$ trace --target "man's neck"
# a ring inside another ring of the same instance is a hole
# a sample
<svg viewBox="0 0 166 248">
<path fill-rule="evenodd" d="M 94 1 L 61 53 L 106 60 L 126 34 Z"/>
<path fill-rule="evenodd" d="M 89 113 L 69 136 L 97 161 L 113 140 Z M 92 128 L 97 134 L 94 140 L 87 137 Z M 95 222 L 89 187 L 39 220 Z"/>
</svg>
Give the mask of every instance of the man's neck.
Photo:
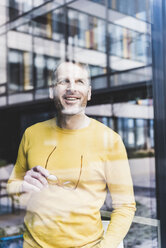
<svg viewBox="0 0 166 248">
<path fill-rule="evenodd" d="M 88 117 L 84 114 L 70 115 L 66 115 L 58 114 L 56 121 L 57 126 L 64 129 L 70 129 L 72 130 L 84 128 L 88 126 L 90 122 L 90 118 Z"/>
</svg>

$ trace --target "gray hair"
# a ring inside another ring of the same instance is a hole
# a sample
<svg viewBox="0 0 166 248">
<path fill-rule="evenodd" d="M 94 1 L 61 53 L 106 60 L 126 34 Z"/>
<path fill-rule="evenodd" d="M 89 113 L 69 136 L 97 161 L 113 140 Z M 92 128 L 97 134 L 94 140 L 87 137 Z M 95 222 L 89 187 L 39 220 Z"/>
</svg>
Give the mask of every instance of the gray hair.
<svg viewBox="0 0 166 248">
<path fill-rule="evenodd" d="M 68 60 L 62 60 L 64 61 L 59 61 L 56 67 L 52 72 L 52 85 L 54 85 L 57 79 L 57 74 L 59 66 L 64 63 L 72 63 L 79 66 L 81 68 L 86 71 L 87 71 L 88 77 L 88 81 L 89 85 L 91 84 L 91 80 L 90 73 L 89 65 L 85 63 L 74 61 L 76 60 L 70 60 L 72 61 Z"/>
</svg>

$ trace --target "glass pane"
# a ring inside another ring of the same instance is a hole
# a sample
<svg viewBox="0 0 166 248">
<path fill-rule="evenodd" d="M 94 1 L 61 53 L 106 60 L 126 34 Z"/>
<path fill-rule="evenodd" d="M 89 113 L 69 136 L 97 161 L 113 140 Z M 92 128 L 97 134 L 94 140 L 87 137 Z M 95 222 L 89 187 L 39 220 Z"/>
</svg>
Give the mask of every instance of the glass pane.
<svg viewBox="0 0 166 248">
<path fill-rule="evenodd" d="M 9 16 L 10 20 L 12 20 L 16 18 L 20 15 L 32 9 L 32 0 L 24 1 L 26 0 L 9 0 Z"/>
<path fill-rule="evenodd" d="M 34 33 L 37 36 L 45 37 L 49 38 L 52 38 L 52 15 L 49 13 L 46 15 L 36 17 L 33 21 Z"/>
<path fill-rule="evenodd" d="M 50 0 L 36 0 L 34 1 L 33 2 L 33 7 L 37 7 L 43 4 L 48 2 Z"/>
<path fill-rule="evenodd" d="M 53 73 L 59 62 L 65 60 L 88 64 L 91 78 L 92 100 L 88 103 L 87 114 L 119 134 L 126 148 L 133 182 L 137 209 L 136 214 L 128 234 L 123 241 L 124 248 L 152 247 L 157 248 L 159 244 L 159 224 L 156 203 L 156 174 L 155 165 L 154 118 L 152 80 L 153 73 L 152 68 L 151 23 L 151 7 L 153 0 L 107 0 L 76 1 L 18 0 L 10 0 L 6 2 L 2 0 L 0 4 L 0 51 L 1 57 L 0 70 L 1 74 L 0 81 L 0 111 L 1 117 L 0 132 L 0 213 L 3 218 L 4 227 L 10 221 L 13 226 L 17 226 L 16 223 L 20 223 L 20 228 L 15 234 L 15 229 L 8 230 L 12 238 L 0 240 L 3 245 L 22 246 L 24 229 L 23 220 L 25 209 L 19 205 L 18 195 L 7 195 L 7 182 L 16 160 L 19 143 L 26 128 L 34 124 L 54 117 L 58 113 L 52 100 L 53 96 L 52 85 Z M 106 198 L 95 200 L 96 191 L 92 192 L 91 196 L 95 199 L 92 203 L 101 201 L 101 205 L 96 212 L 104 219 L 109 221 L 113 210 L 112 196 L 107 191 L 107 185 L 103 184 L 102 193 Z M 107 161 L 104 156 L 112 153 L 112 149 L 104 151 L 100 148 L 94 156 L 94 160 L 99 155 L 101 164 L 96 163 L 95 174 L 99 165 L 105 166 Z M 60 151 L 63 160 L 71 147 L 65 136 L 64 146 Z M 89 162 L 88 158 L 93 155 L 89 151 L 93 151 L 97 145 L 102 145 L 100 140 L 91 146 L 87 153 L 85 167 Z M 54 143 L 51 139 L 40 142 L 52 147 Z M 107 175 L 102 170 L 99 181 L 103 183 Z M 86 205 L 85 212 L 89 211 L 87 198 L 84 203 L 79 196 L 80 203 Z M 42 154 L 39 150 L 40 163 L 47 162 L 47 157 L 41 160 Z M 0 229 L 4 239 L 9 233 Z M 81 210 L 82 206 L 73 209 L 77 214 Z M 32 156 L 28 152 L 27 167 Z M 76 154 L 74 149 L 70 154 L 71 159 L 76 159 L 71 154 Z M 104 147 L 108 145 L 104 137 Z M 86 175 L 86 170 L 83 169 L 82 174 Z M 73 239 L 69 246 L 74 246 Z M 90 144 L 86 142 L 83 149 Z M 38 140 L 36 139 L 36 146 L 38 149 Z M 27 144 L 29 152 L 32 148 Z M 59 171 L 62 163 L 58 163 Z M 90 182 L 95 179 L 89 177 Z M 84 189 L 88 187 L 85 182 Z M 70 202 L 75 206 L 75 201 Z M 81 219 L 79 215 L 79 227 Z M 73 98 L 68 101 L 75 101 Z M 100 135 L 99 131 L 95 136 Z M 82 246 L 82 242 L 78 246 Z"/>
<path fill-rule="evenodd" d="M 7 3 L 4 1 L 3 3 L 3 0 L 0 4 L 0 25 L 2 25 L 8 21 L 8 16 L 6 14 L 7 7 Z"/>
<path fill-rule="evenodd" d="M 9 77 L 10 75 L 9 82 L 9 88 L 11 92 L 17 91 L 28 90 L 32 89 L 33 88 L 32 83 L 32 60 L 31 53 L 27 52 L 23 52 L 16 50 L 10 50 L 9 55 Z"/>
<path fill-rule="evenodd" d="M 134 0 L 136 1 L 130 0 L 125 0 L 127 1 L 119 0 L 108 0 L 108 4 L 109 8 L 111 8 L 126 15 L 133 16 L 141 20 L 150 22 L 151 21 L 150 8 L 150 0 Z"/>
<path fill-rule="evenodd" d="M 23 62 L 22 63 L 23 58 L 23 54 L 21 52 L 17 51 L 15 51 L 11 50 L 9 54 L 9 63 L 10 79 L 10 90 L 13 91 L 17 91 L 21 90 L 21 82 L 23 81 L 22 68 L 21 69 Z"/>
<path fill-rule="evenodd" d="M 60 9 L 58 9 L 52 12 L 52 38 L 59 41 L 64 38 L 65 26 L 65 20 L 64 11 L 61 7 Z"/>
<path fill-rule="evenodd" d="M 35 71 L 34 75 L 37 88 L 44 87 L 46 87 L 51 84 L 51 73 L 56 67 L 57 63 L 59 59 L 57 59 L 54 57 L 45 56 L 37 54 L 35 54 L 34 64 L 35 66 Z"/>
<path fill-rule="evenodd" d="M 35 70 L 36 74 L 35 72 L 36 77 L 37 87 L 41 87 L 45 85 L 45 78 L 44 74 L 45 70 L 44 72 L 45 68 L 45 61 L 44 56 L 40 55 L 36 55 L 35 58 Z"/>
<path fill-rule="evenodd" d="M 7 72 L 6 74 L 7 66 L 6 64 L 7 60 L 7 56 L 6 41 L 6 37 L 5 35 L 1 35 L 0 38 L 0 52 L 1 56 L 0 71 L 0 76 L 1 74 L 0 80 L 0 84 L 8 82 L 7 81 Z"/>
</svg>

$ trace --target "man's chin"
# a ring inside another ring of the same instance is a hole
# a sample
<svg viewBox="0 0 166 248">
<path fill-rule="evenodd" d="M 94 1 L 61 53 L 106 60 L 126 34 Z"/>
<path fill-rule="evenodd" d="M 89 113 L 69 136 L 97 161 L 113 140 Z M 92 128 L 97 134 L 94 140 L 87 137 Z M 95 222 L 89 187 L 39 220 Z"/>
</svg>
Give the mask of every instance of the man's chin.
<svg viewBox="0 0 166 248">
<path fill-rule="evenodd" d="M 61 113 L 64 115 L 69 115 L 70 116 L 79 114 L 83 112 L 84 112 L 84 108 L 79 109 L 81 108 L 77 109 L 65 109 L 61 110 Z"/>
</svg>

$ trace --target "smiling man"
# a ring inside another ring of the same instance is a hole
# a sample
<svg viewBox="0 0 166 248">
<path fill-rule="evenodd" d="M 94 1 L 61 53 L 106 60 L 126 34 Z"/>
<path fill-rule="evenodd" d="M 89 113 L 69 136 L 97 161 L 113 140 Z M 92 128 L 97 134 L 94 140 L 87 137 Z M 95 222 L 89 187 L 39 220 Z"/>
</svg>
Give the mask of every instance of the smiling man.
<svg viewBox="0 0 166 248">
<path fill-rule="evenodd" d="M 60 127 L 66 128 L 66 125 L 70 125 L 69 129 L 81 128 L 89 124 L 90 120 L 85 114 L 85 110 L 87 103 L 91 97 L 91 89 L 88 69 L 84 64 L 84 67 L 78 64 L 67 62 L 59 65 L 58 69 L 56 70 L 54 78 L 55 84 L 54 92 L 55 96 L 55 101 L 58 113 L 57 118 L 58 123 Z M 65 121 L 64 126 L 62 125 Z"/>
<path fill-rule="evenodd" d="M 131 224 L 135 210 L 135 205 L 132 182 L 126 152 L 122 141 L 119 135 L 109 128 L 95 120 L 85 115 L 85 109 L 88 101 L 91 97 L 91 88 L 88 68 L 84 64 L 69 62 L 64 62 L 59 65 L 54 74 L 52 94 L 53 93 L 57 111 L 57 117 L 47 121 L 35 124 L 27 129 L 24 134 L 20 145 L 17 160 L 8 184 L 8 191 L 11 193 L 25 193 L 20 197 L 20 201 L 25 201 L 26 195 L 26 208 L 27 212 L 25 218 L 24 248 L 34 247 L 53 248 L 79 248 L 116 248 L 125 236 Z M 107 232 L 104 234 L 101 220 L 100 211 L 106 197 L 107 187 L 111 193 L 113 210 Z"/>
<path fill-rule="evenodd" d="M 61 113 L 66 116 L 67 115 L 84 114 L 85 108 L 88 100 L 90 100 L 91 94 L 91 89 L 89 79 L 89 74 L 87 69 L 81 67 L 81 65 L 77 65 L 72 63 L 62 63 L 58 68 L 55 74 L 55 99 L 60 116 L 62 114 Z"/>
</svg>

